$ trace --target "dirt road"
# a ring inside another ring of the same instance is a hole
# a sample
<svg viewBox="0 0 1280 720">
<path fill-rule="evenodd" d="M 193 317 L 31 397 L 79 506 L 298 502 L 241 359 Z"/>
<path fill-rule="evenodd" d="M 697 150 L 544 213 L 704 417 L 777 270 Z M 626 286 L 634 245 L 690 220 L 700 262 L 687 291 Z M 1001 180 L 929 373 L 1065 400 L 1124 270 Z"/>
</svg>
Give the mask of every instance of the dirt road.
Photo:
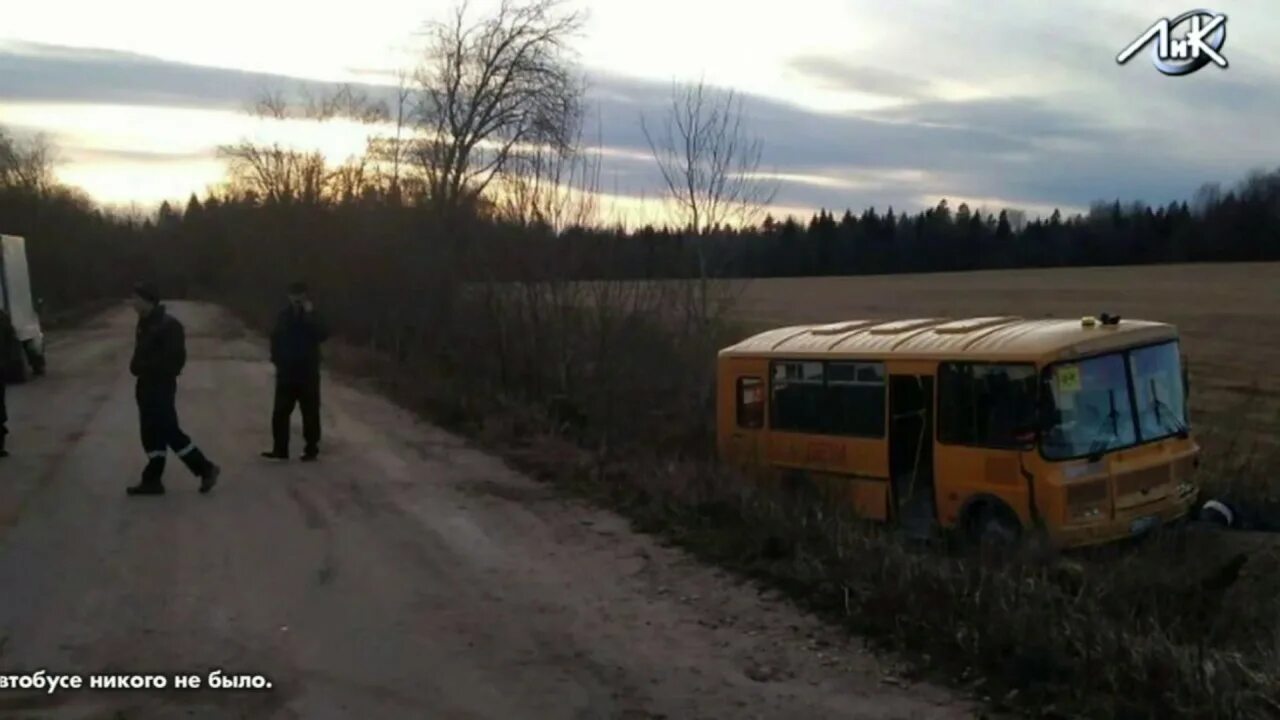
<svg viewBox="0 0 1280 720">
<path fill-rule="evenodd" d="M 128 364 L 133 318 L 123 309 L 51 339 L 49 377 L 10 389 L 11 458 L 0 462 L 0 675 L 42 669 L 51 673 L 262 673 L 274 683 L 268 691 L 0 691 L 0 714 L 11 717 L 118 718 L 943 718 L 972 717 L 971 707 L 938 687 L 885 685 L 880 661 L 792 608 L 629 530 L 616 515 L 568 503 L 447 433 L 416 421 L 383 399 L 325 379 L 323 462 L 272 464 L 257 457 L 266 448 L 271 377 L 264 344 L 216 308 L 176 303 L 171 310 L 187 325 L 189 362 L 179 387 L 179 412 L 186 429 L 225 470 L 212 495 L 198 495 L 194 479 L 171 457 L 164 498 L 126 498 L 142 464 Z"/>
</svg>

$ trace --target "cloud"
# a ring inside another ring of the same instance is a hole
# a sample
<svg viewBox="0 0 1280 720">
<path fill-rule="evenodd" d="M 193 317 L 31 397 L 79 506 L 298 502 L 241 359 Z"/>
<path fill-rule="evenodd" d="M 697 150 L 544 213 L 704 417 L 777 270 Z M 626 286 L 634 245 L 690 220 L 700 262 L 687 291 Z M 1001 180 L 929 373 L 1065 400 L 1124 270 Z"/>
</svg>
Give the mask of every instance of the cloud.
<svg viewBox="0 0 1280 720">
<path fill-rule="evenodd" d="M 980 184 L 982 195 L 1015 196 L 1025 193 L 1025 186 L 1005 184 L 1000 178 L 1011 173 L 1026 175 L 1044 172 L 1036 160 L 1079 151 L 1080 146 L 1124 145 L 1123 133 L 1106 129 L 1069 110 L 1060 110 L 1035 97 L 948 102 L 922 101 L 887 110 L 857 114 L 820 113 L 770 99 L 749 96 L 745 100 L 750 129 L 765 139 L 765 169 L 783 175 L 780 199 L 793 204 L 821 204 L 830 207 L 876 203 L 915 206 L 914 198 L 924 192 L 972 193 L 973 188 L 958 185 L 948 190 L 948 183 Z M 592 81 L 605 145 L 644 153 L 648 146 L 637 122 L 641 113 L 658 117 L 668 101 L 670 86 L 627 78 L 596 75 Z M 1059 202 L 1076 205 L 1088 203 L 1076 194 L 1080 187 L 1069 186 L 1073 194 L 1055 199 L 1052 186 L 1025 199 L 1040 204 Z M 823 182 L 803 182 L 799 177 L 823 177 Z"/>
<path fill-rule="evenodd" d="M 1036 141 L 1058 138 L 1083 141 L 1097 138 L 1108 131 L 1069 110 L 1055 109 L 1038 98 L 1009 98 L 951 102 L 929 101 L 911 103 L 891 109 L 854 114 L 822 113 L 768 98 L 750 96 L 743 99 L 751 129 L 764 138 L 769 159 L 787 167 L 839 164 L 854 164 L 872 167 L 916 167 L 985 155 L 997 155 L 1032 150 Z M 593 76 L 591 87 L 607 145 L 648 149 L 638 121 L 642 112 L 651 119 L 659 117 L 669 103 L 670 86 L 626 77 Z"/>
<path fill-rule="evenodd" d="M 181 164 L 210 160 L 211 152 L 170 152 L 118 149 L 92 148 L 78 146 L 63 152 L 65 159 L 75 162 L 94 163 L 124 163 L 144 165 Z"/>
<path fill-rule="evenodd" d="M 10 41 L 0 43 L 0 101 L 102 103 L 233 110 L 243 109 L 269 90 L 303 91 L 316 95 L 329 94 L 340 88 L 338 84 L 296 79 L 285 76 L 185 64 L 119 51 L 67 47 Z M 392 90 L 382 85 L 366 85 L 367 89 L 380 96 L 389 96 Z"/>
<path fill-rule="evenodd" d="M 923 99 L 937 95 L 938 87 L 931 79 L 913 76 L 890 69 L 855 63 L 828 55 L 801 55 L 787 61 L 787 69 L 805 81 L 811 81 L 823 89 L 902 99 Z"/>
<path fill-rule="evenodd" d="M 1084 115 L 1053 106 L 1043 99 L 1034 97 L 1005 97 L 960 101 L 925 101 L 873 112 L 871 116 L 890 121 L 926 127 L 945 128 L 971 133 L 995 136 L 1023 142 L 1052 138 L 1065 138 L 1081 140 L 1097 140 L 1105 137 L 1115 130 L 1100 124 Z"/>
<path fill-rule="evenodd" d="M 804 55 L 788 60 L 788 69 L 826 89 L 867 94 L 892 98 L 924 98 L 932 96 L 937 90 L 932 81 L 891 70 L 848 62 L 835 57 L 820 55 Z"/>
<path fill-rule="evenodd" d="M 1009 93 L 949 101 L 932 94 L 931 85 L 904 73 L 810 55 L 791 63 L 794 70 L 856 92 L 894 93 L 902 101 L 892 107 L 856 113 L 821 112 L 772 98 L 744 95 L 748 126 L 765 140 L 764 172 L 777 174 L 779 205 L 857 209 L 870 205 L 916 209 L 923 198 L 962 197 L 1001 198 L 1011 205 L 1081 207 L 1096 199 L 1143 199 L 1157 204 L 1187 197 L 1204 181 L 1234 181 L 1253 166 L 1265 145 L 1257 132 L 1258 118 L 1280 112 L 1280 89 L 1262 71 L 1169 80 L 1154 73 L 1109 65 L 1108 95 Z M 239 112 L 266 89 L 304 89 L 316 95 L 338 89 L 336 85 L 281 76 L 176 63 L 129 53 L 9 42 L 0 44 L 0 117 L 6 104 L 69 103 Z M 662 186 L 639 122 L 641 115 L 658 120 L 670 103 L 671 84 L 593 71 L 589 79 L 585 142 L 602 146 L 601 190 L 636 197 L 657 197 Z M 99 152 L 144 152 L 129 159 L 137 166 L 174 163 L 174 157 L 137 148 L 95 148 Z M 355 85 L 373 97 L 385 97 L 394 90 L 378 83 Z M 1099 110 L 1099 98 L 1128 95 L 1132 101 Z M 105 162 L 73 147 L 67 153 L 78 162 Z M 227 139 L 209 139 L 210 147 Z"/>
<path fill-rule="evenodd" d="M 1128 105 L 1116 105 L 1103 114 L 1071 93 L 1063 96 L 1026 95 L 951 101 L 922 99 L 862 113 L 822 113 L 770 98 L 745 96 L 750 128 L 765 140 L 765 170 L 782 173 L 778 203 L 857 209 L 867 205 L 919 208 L 919 197 L 973 196 L 1005 199 L 1012 206 L 1080 208 L 1100 199 L 1139 199 L 1158 204 L 1189 197 L 1204 181 L 1234 181 L 1259 163 L 1258 113 L 1280 110 L 1280 87 L 1259 75 L 1241 74 L 1225 83 L 1222 77 L 1182 78 L 1190 83 L 1158 83 L 1167 79 L 1151 71 L 1151 76 L 1126 79 L 1141 86 Z M 641 112 L 657 118 L 669 101 L 670 85 L 623 77 L 596 75 L 592 83 L 607 145 L 642 153 L 648 149 L 637 121 Z M 803 182 L 805 176 L 819 176 L 829 181 Z"/>
</svg>

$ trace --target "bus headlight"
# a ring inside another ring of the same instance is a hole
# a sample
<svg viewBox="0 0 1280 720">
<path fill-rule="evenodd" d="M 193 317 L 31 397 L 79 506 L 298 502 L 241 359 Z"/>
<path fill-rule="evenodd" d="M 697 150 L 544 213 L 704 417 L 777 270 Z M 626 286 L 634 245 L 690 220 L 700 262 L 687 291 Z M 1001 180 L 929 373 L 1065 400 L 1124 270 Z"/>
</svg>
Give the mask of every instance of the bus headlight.
<svg viewBox="0 0 1280 720">
<path fill-rule="evenodd" d="M 1071 484 L 1066 489 L 1066 501 L 1068 517 L 1070 522 L 1088 522 L 1101 519 L 1106 516 L 1109 507 L 1110 491 L 1107 480 L 1095 480 Z"/>
<path fill-rule="evenodd" d="M 1087 522 L 1097 520 L 1103 518 L 1103 508 L 1096 506 L 1083 506 L 1081 507 L 1074 507 L 1070 509 L 1071 517 L 1072 521 L 1079 522 Z"/>
</svg>

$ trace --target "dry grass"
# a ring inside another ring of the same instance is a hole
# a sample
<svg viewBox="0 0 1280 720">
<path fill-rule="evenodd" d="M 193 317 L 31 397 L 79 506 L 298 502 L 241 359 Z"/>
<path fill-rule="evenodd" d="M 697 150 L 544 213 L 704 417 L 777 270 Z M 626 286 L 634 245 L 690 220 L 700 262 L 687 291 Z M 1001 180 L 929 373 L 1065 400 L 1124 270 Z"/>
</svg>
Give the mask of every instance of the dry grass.
<svg viewBox="0 0 1280 720">
<path fill-rule="evenodd" d="M 495 418 L 480 437 L 514 464 L 571 492 L 590 497 L 629 516 L 640 530 L 662 534 L 697 555 L 783 591 L 800 604 L 906 658 L 904 673 L 945 682 L 987 700 L 994 707 L 1037 717 L 1109 719 L 1152 718 L 1270 718 L 1279 715 L 1280 618 L 1271 600 L 1280 589 L 1280 556 L 1273 542 L 1258 541 L 1239 576 L 1221 587 L 1223 570 L 1241 547 L 1219 543 L 1223 536 L 1193 527 L 1166 534 L 1119 554 L 1065 558 L 1033 553 L 997 560 L 910 546 L 881 530 L 801 498 L 760 490 L 717 467 L 694 463 L 672 463 L 657 456 L 607 463 L 551 434 L 534 434 L 526 416 L 513 422 Z"/>
</svg>

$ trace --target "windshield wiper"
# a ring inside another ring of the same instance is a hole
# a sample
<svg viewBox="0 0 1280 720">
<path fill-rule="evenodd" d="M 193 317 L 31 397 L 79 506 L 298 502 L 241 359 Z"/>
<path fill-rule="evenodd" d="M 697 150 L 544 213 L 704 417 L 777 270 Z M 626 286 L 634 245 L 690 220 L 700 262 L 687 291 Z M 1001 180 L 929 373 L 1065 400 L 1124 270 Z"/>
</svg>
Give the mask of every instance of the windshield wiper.
<svg viewBox="0 0 1280 720">
<path fill-rule="evenodd" d="M 1160 399 L 1157 392 L 1155 378 L 1151 378 L 1149 382 L 1152 401 L 1152 407 L 1155 412 L 1156 422 L 1163 428 L 1168 427 L 1162 419 L 1162 410 L 1168 415 L 1173 422 L 1172 430 L 1179 438 L 1186 439 L 1189 435 L 1189 429 L 1184 421 L 1180 419 L 1174 411 L 1164 401 Z"/>
<path fill-rule="evenodd" d="M 1119 416 L 1115 401 L 1115 390 L 1108 390 L 1109 402 L 1109 411 L 1107 415 L 1100 419 L 1099 426 L 1094 434 L 1098 435 L 1090 442 L 1090 448 L 1087 458 L 1089 462 L 1097 462 L 1110 444 L 1110 440 L 1119 434 L 1118 424 Z M 1111 422 L 1110 432 L 1101 434 L 1105 428 L 1100 426 L 1107 421 Z"/>
</svg>

